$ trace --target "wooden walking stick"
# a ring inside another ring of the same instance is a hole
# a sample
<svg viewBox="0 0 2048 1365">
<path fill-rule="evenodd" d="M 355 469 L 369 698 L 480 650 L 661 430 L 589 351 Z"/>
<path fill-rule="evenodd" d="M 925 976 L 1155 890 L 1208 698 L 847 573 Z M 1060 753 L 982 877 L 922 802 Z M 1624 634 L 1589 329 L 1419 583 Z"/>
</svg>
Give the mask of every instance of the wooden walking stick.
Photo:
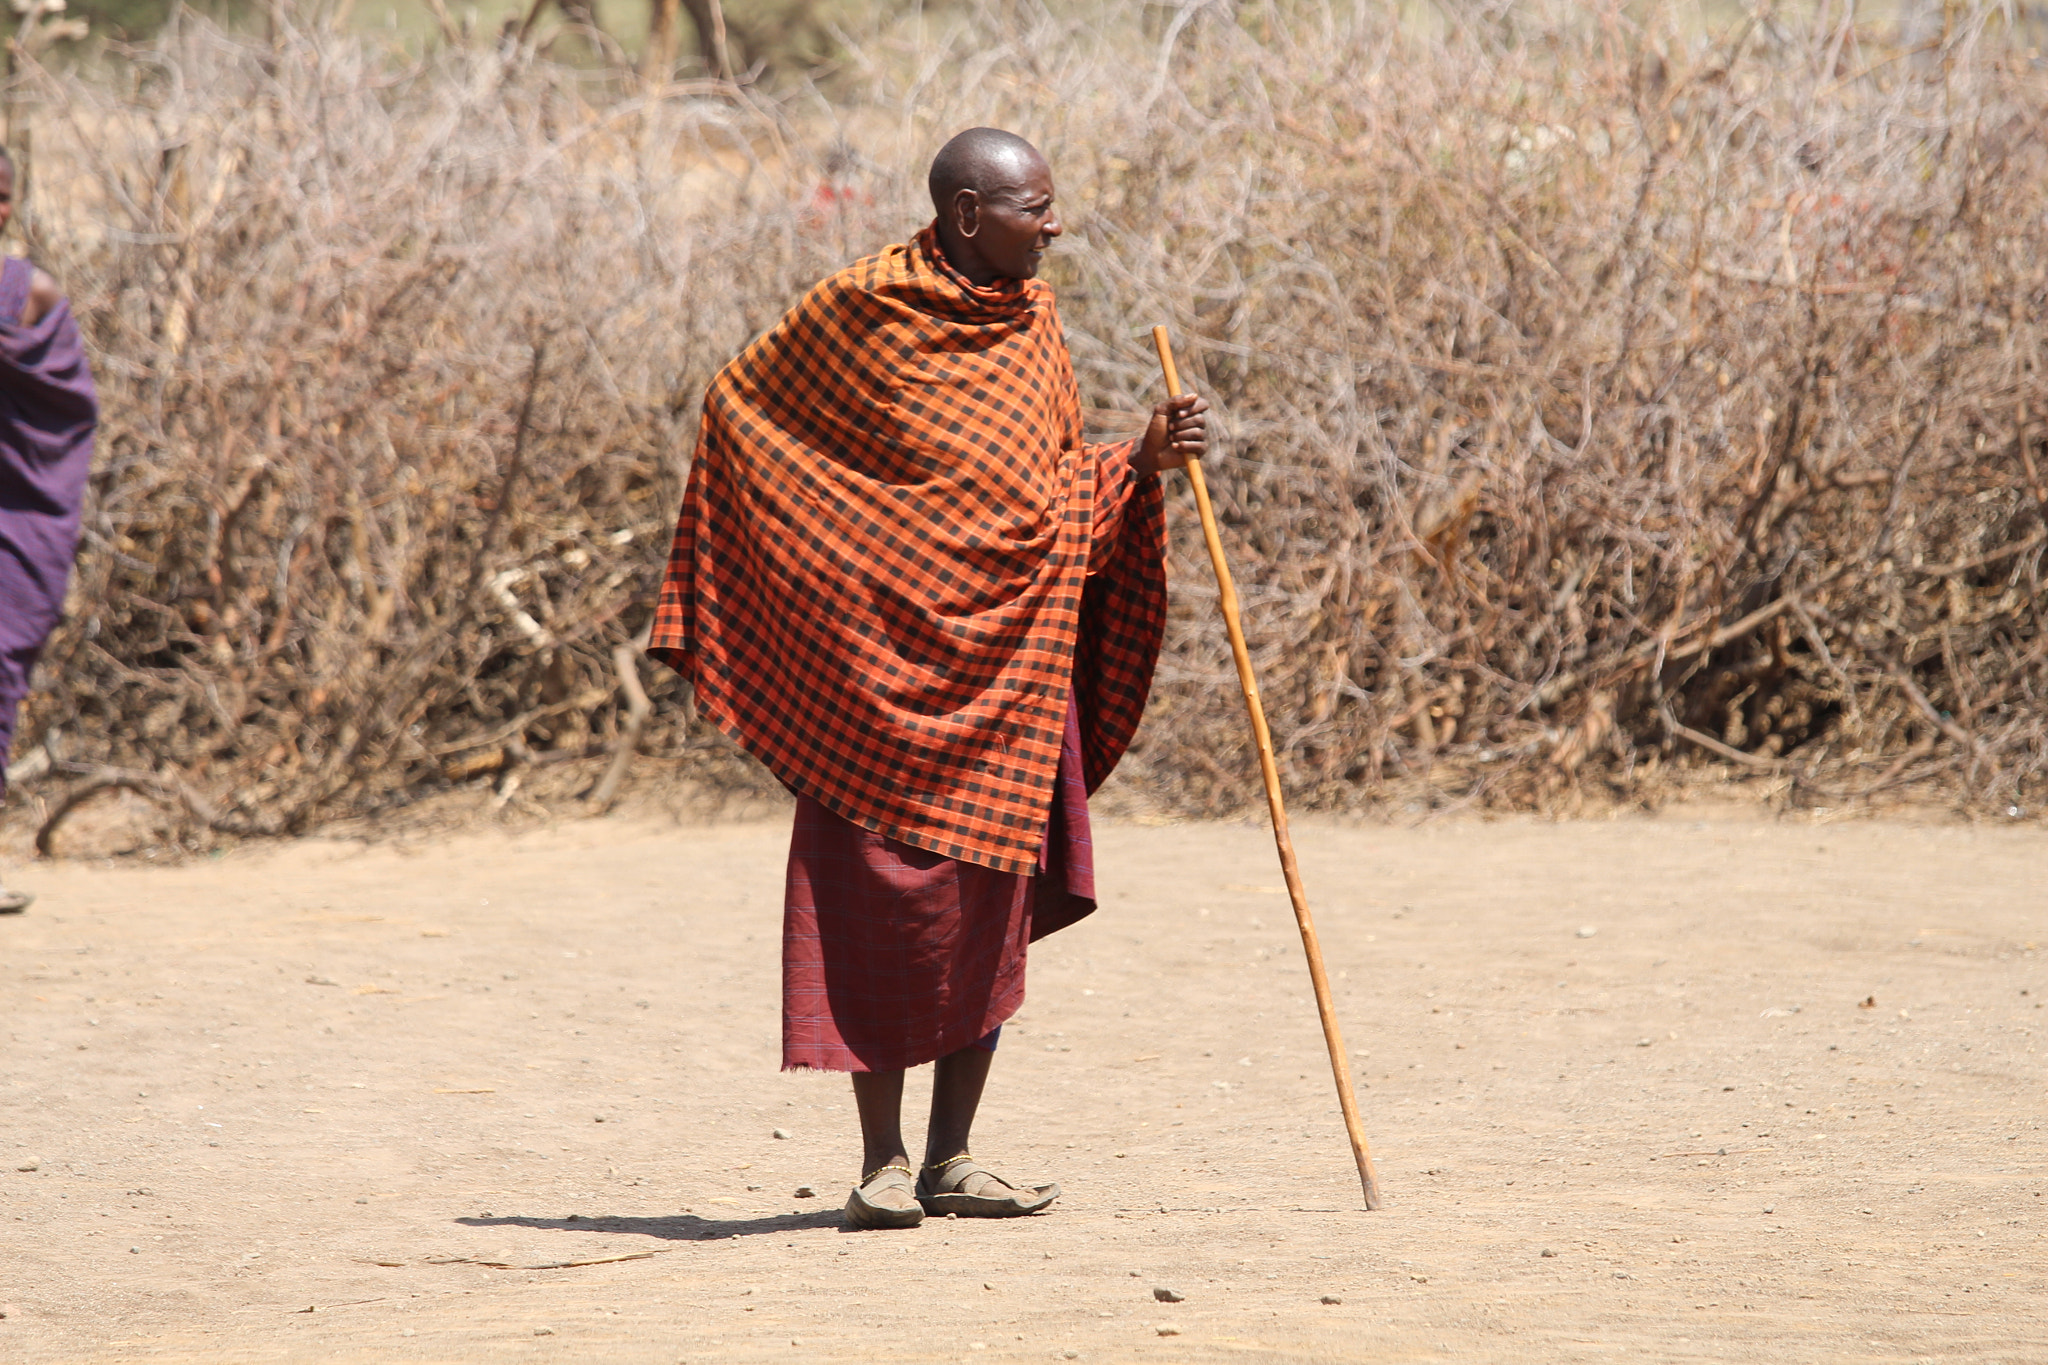
<svg viewBox="0 0 2048 1365">
<path fill-rule="evenodd" d="M 1239 608 L 1200 460 L 1189 460 L 1185 466 L 1198 508 L 1208 552 L 1218 584 L 1222 612 L 1255 739 L 1281 867 L 1304 948 L 1347 1133 L 1360 1176 L 1366 1209 L 1376 1211 L 1382 1204 L 1349 1073 L 1345 1051 L 1315 927 L 1300 878 L 1289 831 L 1274 750 L 1240 620 Z M 1166 327 L 1157 325 L 1152 332 L 1170 397 L 1183 395 Z"/>
</svg>

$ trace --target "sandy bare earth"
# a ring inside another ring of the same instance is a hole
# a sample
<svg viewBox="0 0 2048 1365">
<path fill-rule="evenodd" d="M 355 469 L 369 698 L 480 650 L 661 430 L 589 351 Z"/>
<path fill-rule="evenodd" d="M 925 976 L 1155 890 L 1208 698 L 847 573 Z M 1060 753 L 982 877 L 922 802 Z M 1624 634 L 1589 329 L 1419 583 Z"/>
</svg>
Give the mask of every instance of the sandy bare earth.
<svg viewBox="0 0 2048 1365">
<path fill-rule="evenodd" d="M 0 1090 L 0 1361 L 392 1361 L 2040 1361 L 2048 1358 L 2048 1156 L 2043 1056 L 2048 838 L 2039 828 L 1785 821 L 1701 812 L 1613 822 L 1310 826 L 1299 832 L 1389 1204 L 1361 1211 L 1288 909 L 1258 826 L 1102 828 L 1103 912 L 1036 951 L 1028 1006 L 1006 1035 L 975 1146 L 998 1169 L 1065 1184 L 1054 1212 L 1025 1222 L 930 1221 L 916 1232 L 844 1234 L 838 1217 L 858 1150 L 843 1078 L 778 1074 L 776 981 L 783 826 L 616 819 L 410 845 L 302 841 L 166 868 L 65 861 L 15 871 L 43 902 L 0 929 L 7 1054 Z"/>
</svg>

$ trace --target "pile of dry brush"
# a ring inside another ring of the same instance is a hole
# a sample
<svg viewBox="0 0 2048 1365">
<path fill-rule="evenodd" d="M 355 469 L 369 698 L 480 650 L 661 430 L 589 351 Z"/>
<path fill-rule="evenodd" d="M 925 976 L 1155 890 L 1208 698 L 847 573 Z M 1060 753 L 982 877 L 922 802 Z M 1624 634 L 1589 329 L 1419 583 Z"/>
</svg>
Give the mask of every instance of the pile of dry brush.
<svg viewBox="0 0 2048 1365">
<path fill-rule="evenodd" d="M 1088 401 L 1131 412 L 1158 395 L 1144 329 L 1165 319 L 1226 432 L 1213 477 L 1288 782 L 1303 800 L 1336 807 L 1377 797 L 1555 808 L 1589 791 L 1630 798 L 1696 766 L 1773 775 L 1781 798 L 1835 806 L 1918 785 L 2000 813 L 2041 800 L 2048 738 L 2048 388 L 2042 380 L 2048 88 L 1990 9 L 1911 34 L 1860 29 L 1831 4 L 1793 28 L 1766 15 L 1706 37 L 1601 23 L 1397 30 L 1373 7 L 1241 1 L 1081 22 L 1015 6 L 849 36 L 833 84 L 771 91 L 557 67 L 513 47 L 453 44 L 415 55 L 289 25 L 255 45 L 193 22 L 87 73 L 20 76 L 37 128 L 31 248 L 71 293 L 98 367 L 107 415 L 70 620 L 52 645 L 17 755 L 49 770 L 41 800 L 110 776 L 183 797 L 199 825 L 280 831 L 619 747 L 719 762 L 723 743 L 691 726 L 681 684 L 630 660 L 656 588 L 705 380 L 813 279 L 919 225 L 923 160 L 948 133 L 984 121 L 1024 130 L 1052 154 L 1069 225 L 1053 273 Z M 1121 781 L 1162 807 L 1218 812 L 1256 798 L 1256 777 L 1207 576 L 1177 479 L 1177 610 L 1150 721 Z"/>
</svg>

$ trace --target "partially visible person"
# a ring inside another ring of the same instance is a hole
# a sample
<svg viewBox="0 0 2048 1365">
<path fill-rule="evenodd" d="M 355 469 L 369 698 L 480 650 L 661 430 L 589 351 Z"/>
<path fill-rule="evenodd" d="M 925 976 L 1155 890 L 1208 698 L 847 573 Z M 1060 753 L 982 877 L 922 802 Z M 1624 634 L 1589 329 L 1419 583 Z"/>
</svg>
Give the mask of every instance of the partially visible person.
<svg viewBox="0 0 2048 1365">
<path fill-rule="evenodd" d="M 0 265 L 0 800 L 4 800 L 17 711 L 45 642 L 59 620 L 78 538 L 81 509 L 98 418 L 96 393 L 77 326 L 56 281 L 23 258 L 7 257 Z M 13 216 L 15 171 L 11 158 L 0 148 L 0 232 Z M 22 912 L 34 898 L 0 886 L 0 914 Z"/>
</svg>

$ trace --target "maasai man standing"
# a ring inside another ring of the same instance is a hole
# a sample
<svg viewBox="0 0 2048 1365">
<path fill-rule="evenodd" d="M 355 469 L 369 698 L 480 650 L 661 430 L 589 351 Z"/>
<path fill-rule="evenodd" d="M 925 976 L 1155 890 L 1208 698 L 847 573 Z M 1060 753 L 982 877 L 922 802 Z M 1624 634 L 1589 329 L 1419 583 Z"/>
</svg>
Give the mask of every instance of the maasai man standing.
<svg viewBox="0 0 2048 1365">
<path fill-rule="evenodd" d="M 17 710 L 45 641 L 60 617 L 78 536 L 80 515 L 97 420 L 96 392 L 76 324 L 54 280 L 22 258 L 9 257 L 0 263 L 0 798 L 4 798 Z M 0 230 L 13 213 L 14 166 L 0 149 Z M 33 897 L 0 889 L 0 913 L 19 913 Z"/>
<path fill-rule="evenodd" d="M 1086 797 L 1117 763 L 1140 722 L 1165 621 L 1164 511 L 1156 474 L 1204 453 L 1206 403 L 1193 396 L 1159 404 L 1143 437 L 1109 446 L 1084 445 L 1079 398 L 1051 289 L 1033 277 L 1060 229 L 1049 166 L 1030 144 L 1008 132 L 974 128 L 946 144 L 929 170 L 937 220 L 914 238 L 830 276 L 713 380 L 649 649 L 694 682 L 700 710 L 798 795 L 784 922 L 783 1067 L 851 1071 L 865 1154 L 846 1212 L 853 1227 L 914 1227 L 927 1212 L 1000 1217 L 1037 1212 L 1059 1195 L 1057 1185 L 1021 1189 L 974 1164 L 967 1142 L 1003 1021 L 1022 1005 L 1027 944 L 1092 912 L 1095 904 Z M 899 1125 L 904 1069 L 937 1062 L 921 1172 L 912 1169 Z"/>
</svg>

